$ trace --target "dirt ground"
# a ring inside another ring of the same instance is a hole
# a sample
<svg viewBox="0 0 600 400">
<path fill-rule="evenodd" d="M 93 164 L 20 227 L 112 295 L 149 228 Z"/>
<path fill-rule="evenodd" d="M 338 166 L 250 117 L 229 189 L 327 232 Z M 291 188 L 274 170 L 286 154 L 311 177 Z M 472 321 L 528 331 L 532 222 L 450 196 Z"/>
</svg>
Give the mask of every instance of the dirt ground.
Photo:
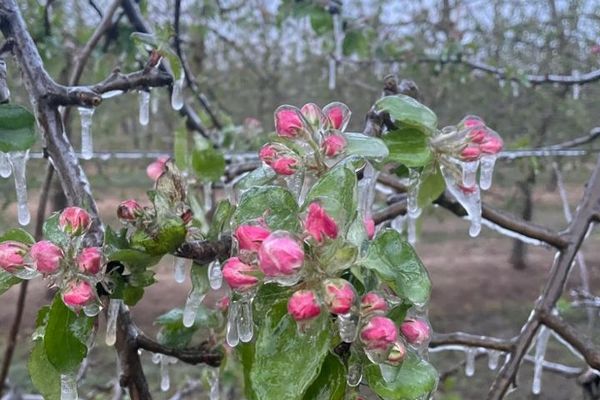
<svg viewBox="0 0 600 400">
<path fill-rule="evenodd" d="M 529 246 L 528 265 L 525 270 L 515 270 L 509 263 L 512 241 L 484 227 L 481 237 L 474 239 L 468 238 L 468 221 L 458 220 L 443 210 L 436 209 L 426 215 L 417 249 L 429 271 L 433 282 L 433 291 L 429 314 L 434 331 L 443 332 L 459 330 L 471 333 L 509 337 L 517 333 L 524 322 L 547 277 L 554 255 L 552 249 Z M 152 324 L 155 317 L 174 307 L 182 307 L 189 287 L 187 283 L 178 285 L 172 278 L 169 256 L 165 258 L 157 270 L 158 283 L 149 288 L 142 301 L 133 308 L 134 319 L 143 330 L 152 335 L 154 331 Z M 493 375 L 487 368 L 487 361 L 483 358 L 477 362 L 477 372 L 473 378 L 466 378 L 462 370 L 441 386 L 436 398 L 441 400 L 480 399 L 484 397 Z M 526 364 L 521 373 L 519 389 L 508 398 L 515 399 L 538 399 L 565 400 L 582 398 L 581 389 L 574 381 L 555 374 L 545 374 L 542 395 L 537 397 L 530 394 L 532 368 Z M 50 302 L 42 281 L 36 280 L 30 287 L 20 338 L 21 343 L 27 343 L 39 307 Z M 594 287 L 600 284 L 600 251 L 597 234 L 593 233 L 583 249 Z M 2 296 L 0 311 L 0 341 L 5 338 L 11 323 L 18 289 L 14 288 Z M 542 192 L 536 196 L 536 203 L 553 210 L 543 214 L 549 225 L 561 224 L 562 214 L 555 194 Z M 444 371 L 455 363 L 464 360 L 464 355 L 456 353 L 431 354 L 431 360 L 440 371 Z M 26 344 L 17 349 L 17 362 L 13 369 L 13 381 L 26 380 Z M 583 365 L 557 346 L 551 344 L 550 360 L 562 361 L 578 367 Z M 99 203 L 101 213 L 108 218 L 114 211 L 115 197 L 106 195 Z M 583 319 L 583 311 L 570 311 L 569 317 L 579 324 Z M 110 376 L 114 363 L 101 364 L 105 376 Z M 568 286 L 577 286 L 580 280 L 575 269 Z M 574 204 L 581 192 L 574 190 L 569 192 Z M 181 376 L 193 376 L 193 370 L 188 369 Z M 150 379 L 156 376 L 156 370 L 151 370 Z M 600 330 L 596 329 L 596 336 L 600 336 Z M 179 364 L 172 369 L 182 368 Z"/>
</svg>

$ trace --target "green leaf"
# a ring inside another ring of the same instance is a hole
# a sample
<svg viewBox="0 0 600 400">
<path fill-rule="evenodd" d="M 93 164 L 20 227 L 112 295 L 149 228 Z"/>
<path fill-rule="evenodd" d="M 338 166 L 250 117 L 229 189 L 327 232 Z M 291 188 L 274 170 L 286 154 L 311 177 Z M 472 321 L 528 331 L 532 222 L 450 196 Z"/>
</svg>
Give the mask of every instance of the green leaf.
<svg viewBox="0 0 600 400">
<path fill-rule="evenodd" d="M 190 327 L 183 326 L 183 310 L 178 308 L 173 309 L 157 318 L 155 324 L 162 326 L 157 335 L 157 340 L 163 345 L 179 349 L 187 347 L 191 341 L 194 334 L 200 328 L 208 329 L 213 328 L 218 328 L 222 323 L 222 319 L 219 314 L 213 311 L 209 310 L 201 304 L 196 313 L 194 324 Z"/>
<path fill-rule="evenodd" d="M 269 184 L 274 181 L 277 176 L 274 170 L 270 167 L 265 165 L 261 165 L 261 166 L 249 173 L 241 179 L 236 185 L 236 189 L 242 191 L 257 186 L 263 186 Z"/>
<path fill-rule="evenodd" d="M 382 137 L 389 150 L 388 161 L 401 163 L 408 167 L 419 167 L 424 166 L 431 162 L 432 158 L 432 153 L 429 146 L 428 138 L 425 134 L 418 130 L 413 128 L 402 128 L 387 133 Z"/>
<path fill-rule="evenodd" d="M 342 400 L 344 397 L 346 386 L 346 371 L 344 365 L 336 355 L 329 353 L 326 357 L 321 368 L 319 376 L 315 380 L 308 389 L 304 397 L 305 400 Z"/>
<path fill-rule="evenodd" d="M 381 139 L 357 133 L 347 133 L 343 136 L 347 139 L 347 145 L 345 151 L 345 155 L 357 155 L 368 158 L 383 159 L 389 156 L 389 151 L 385 143 Z"/>
<path fill-rule="evenodd" d="M 81 362 L 85 357 L 87 353 L 87 348 L 84 341 L 85 331 L 81 326 L 88 324 L 87 320 L 92 320 L 81 313 L 78 315 L 65 306 L 60 296 L 56 295 L 48 316 L 48 321 L 44 337 L 44 341 L 45 351 L 49 361 L 57 371 L 64 374 L 76 372 Z"/>
<path fill-rule="evenodd" d="M 328 12 L 322 7 L 317 6 L 311 9 L 310 14 L 310 20 L 311 26 L 317 35 L 322 35 L 333 30 L 333 19 L 330 13 Z"/>
<path fill-rule="evenodd" d="M 69 240 L 68 236 L 59 228 L 59 221 L 60 213 L 56 212 L 51 215 L 44 223 L 43 228 L 43 236 L 48 240 L 56 244 L 61 246 L 65 246 L 68 244 Z"/>
<path fill-rule="evenodd" d="M 434 391 L 437 384 L 438 376 L 437 371 L 426 361 L 421 359 L 415 354 L 409 353 L 404 361 L 400 366 L 396 367 L 385 365 L 386 371 L 386 380 L 382 375 L 379 364 L 368 364 L 365 368 L 365 376 L 368 382 L 370 389 L 385 400 L 418 400 L 427 397 L 430 393 Z"/>
<path fill-rule="evenodd" d="M 207 182 L 213 181 L 218 181 L 225 172 L 225 160 L 223 154 L 212 146 L 210 142 L 203 138 L 197 135 L 195 141 L 195 147 L 192 153 L 192 167 L 200 180 Z"/>
<path fill-rule="evenodd" d="M 31 380 L 35 388 L 38 390 L 45 400 L 59 400 L 61 397 L 61 374 L 48 359 L 43 341 L 40 340 L 35 341 L 28 362 L 28 369 Z"/>
<path fill-rule="evenodd" d="M 344 56 L 350 56 L 356 54 L 362 57 L 366 57 L 369 55 L 371 46 L 370 45 L 369 40 L 363 31 L 355 30 L 351 30 L 345 34 L 342 46 Z"/>
<path fill-rule="evenodd" d="M 434 201 L 444 192 L 446 185 L 438 165 L 430 165 L 430 168 L 426 168 L 421 175 L 421 182 L 419 186 L 417 200 L 418 206 L 423 209 Z"/>
<path fill-rule="evenodd" d="M 326 211 L 337 221 L 339 226 L 345 226 L 353 216 L 352 212 L 356 209 L 356 189 L 357 181 L 355 172 L 349 168 L 344 164 L 338 164 L 319 179 L 311 189 L 307 195 L 303 208 L 306 208 L 313 201 L 318 200 Z"/>
<path fill-rule="evenodd" d="M 132 247 L 146 252 L 152 256 L 161 256 L 165 254 L 175 252 L 183 242 L 185 240 L 186 232 L 185 226 L 180 218 L 176 217 L 163 220 L 159 225 L 147 232 L 142 230 L 135 231 L 131 238 L 131 243 Z"/>
<path fill-rule="evenodd" d="M 35 117 L 30 111 L 21 106 L 13 104 L 0 104 L 0 151 L 8 153 L 8 152 L 23 151 L 27 150 L 35 143 L 37 136 L 35 129 Z"/>
<path fill-rule="evenodd" d="M 431 284 L 428 273 L 412 247 L 409 243 L 405 241 L 397 231 L 389 229 L 378 234 L 369 247 L 366 258 L 361 261 L 362 265 L 372 270 L 400 297 L 414 304 L 419 305 L 425 304 L 429 299 L 431 288 Z"/>
<path fill-rule="evenodd" d="M 382 98 L 375 103 L 375 108 L 381 112 L 387 112 L 395 125 L 399 126 L 406 125 L 415 128 L 425 134 L 430 135 L 437 129 L 437 117 L 435 113 L 427 107 L 411 97 L 399 93 L 398 95 L 388 96 Z"/>
<path fill-rule="evenodd" d="M 13 286 L 21 282 L 21 279 L 1 269 L 0 270 L 0 295 L 4 294 L 5 292 Z"/>
<path fill-rule="evenodd" d="M 288 190 L 275 186 L 264 186 L 250 189 L 243 194 L 240 200 L 237 208 L 233 216 L 234 224 L 239 225 L 264 217 L 267 224 L 271 229 L 275 230 L 279 229 L 291 231 L 298 231 L 300 227 L 299 221 L 297 216 L 298 212 L 298 206 L 294 197 Z"/>
<path fill-rule="evenodd" d="M 109 261 L 118 261 L 125 265 L 132 270 L 140 270 L 155 265 L 160 261 L 161 257 L 152 255 L 142 251 L 134 249 L 120 249 L 111 253 L 109 257 Z"/>
<path fill-rule="evenodd" d="M 230 221 L 235 210 L 235 206 L 234 208 L 228 200 L 221 200 L 218 204 L 214 213 L 209 231 L 207 235 L 207 239 L 212 240 L 216 240 L 223 231 L 228 229 Z"/>
<path fill-rule="evenodd" d="M 306 391 L 313 381 L 319 374 L 321 365 L 328 352 L 330 337 L 328 316 L 324 314 L 314 322 L 313 332 L 301 335 L 297 332 L 296 323 L 287 312 L 287 297 L 271 298 L 270 306 L 263 314 L 260 307 L 254 311 L 255 321 L 261 320 L 255 343 L 245 344 L 238 346 L 243 365 L 246 385 L 246 392 L 250 399 L 270 400 L 288 400 L 303 399 Z"/>
<path fill-rule="evenodd" d="M 188 131 L 183 126 L 175 130 L 174 141 L 174 155 L 175 163 L 178 169 L 184 171 L 188 168 Z"/>
<path fill-rule="evenodd" d="M 8 230 L 0 236 L 0 242 L 7 241 L 14 241 L 30 245 L 34 244 L 35 240 L 31 234 L 24 230 L 20 228 L 14 228 Z"/>
</svg>

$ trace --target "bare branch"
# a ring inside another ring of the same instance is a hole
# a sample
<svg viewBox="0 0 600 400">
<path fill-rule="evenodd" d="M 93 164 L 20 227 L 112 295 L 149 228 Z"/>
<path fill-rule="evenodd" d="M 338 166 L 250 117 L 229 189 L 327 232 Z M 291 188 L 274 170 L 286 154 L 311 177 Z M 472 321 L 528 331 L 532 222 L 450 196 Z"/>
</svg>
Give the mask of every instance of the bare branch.
<svg viewBox="0 0 600 400">
<path fill-rule="evenodd" d="M 447 345 L 459 345 L 473 347 L 479 347 L 506 352 L 512 351 L 516 338 L 510 339 L 503 339 L 470 334 L 461 332 L 453 332 L 455 333 L 437 334 L 434 335 L 430 344 L 431 349 Z"/>
<path fill-rule="evenodd" d="M 204 346 L 201 346 L 197 348 L 190 348 L 178 349 L 162 345 L 159 343 L 140 333 L 137 337 L 137 346 L 142 349 L 176 358 L 186 363 L 195 365 L 202 363 L 215 367 L 219 366 L 223 357 L 223 354 L 219 352 L 210 350 Z"/>
</svg>

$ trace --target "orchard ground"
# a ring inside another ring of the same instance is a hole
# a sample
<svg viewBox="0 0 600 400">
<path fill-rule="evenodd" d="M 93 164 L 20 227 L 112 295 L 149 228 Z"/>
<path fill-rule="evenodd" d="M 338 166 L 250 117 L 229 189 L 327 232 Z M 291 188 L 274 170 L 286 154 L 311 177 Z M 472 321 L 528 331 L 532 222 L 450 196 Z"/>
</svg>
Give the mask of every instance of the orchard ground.
<svg viewBox="0 0 600 400">
<path fill-rule="evenodd" d="M 554 257 L 554 250 L 530 246 L 526 270 L 515 270 L 509 262 L 513 241 L 484 227 L 480 237 L 473 239 L 468 236 L 468 221 L 458 219 L 445 210 L 432 208 L 425 211 L 417 249 L 432 277 L 433 291 L 429 314 L 434 330 L 440 332 L 460 331 L 508 338 L 516 334 L 526 319 L 543 285 Z M 177 284 L 172 277 L 171 257 L 165 257 L 156 269 L 158 282 L 149 288 L 140 303 L 133 308 L 134 321 L 151 337 L 157 332 L 153 324 L 155 318 L 174 307 L 183 307 L 190 283 Z M 116 227 L 115 208 L 119 201 L 133 197 L 144 201 L 146 187 L 137 187 L 143 180 L 141 166 L 126 166 L 127 173 L 106 174 L 90 164 L 94 178 L 92 183 L 103 220 Z M 84 383 L 79 392 L 83 399 L 111 399 L 111 390 L 116 374 L 115 353 L 104 345 L 104 318 L 100 318 L 100 327 Z M 27 354 L 37 309 L 51 301 L 42 280 L 36 280 L 30 286 L 16 357 L 11 370 L 11 379 L 26 392 L 33 390 L 27 376 Z M 435 398 L 439 400 L 478 400 L 484 397 L 494 375 L 487 367 L 487 357 L 478 357 L 475 376 L 466 378 L 462 367 L 443 384 Z M 531 394 L 532 364 L 528 363 L 521 371 L 518 390 L 510 395 L 510 399 L 533 399 L 566 400 L 583 398 L 581 389 L 573 380 L 548 371 L 543 375 L 542 394 L 538 397 Z M 170 398 L 190 380 L 198 380 L 204 367 L 186 365 L 178 363 L 171 367 L 171 390 L 166 393 L 160 392 L 158 368 L 151 363 L 149 354 L 144 354 L 143 359 L 152 391 L 157 399 Z M 558 229 L 565 226 L 558 192 L 541 183 L 536 186 L 534 197 L 536 222 Z M 0 343 L 2 351 L 12 322 L 18 288 L 13 288 L 3 296 L 0 311 Z M 597 234 L 593 234 L 583 249 L 594 288 L 600 283 L 600 249 L 597 245 Z M 497 186 L 483 196 L 485 200 L 502 208 L 510 206 L 510 197 L 514 191 L 509 172 L 504 172 L 501 187 Z M 570 172 L 567 191 L 572 208 L 581 196 L 588 168 Z M 433 363 L 442 373 L 466 358 L 462 352 L 444 352 L 430 355 Z M 547 360 L 578 366 L 583 365 L 563 347 L 551 338 Z M 588 328 L 584 309 L 563 310 L 563 315 L 582 330 Z M 4 227 L 16 225 L 15 206 L 13 202 L 0 213 L 0 224 Z M 200 387 L 187 398 L 208 399 L 206 389 Z M 574 268 L 568 287 L 576 287 L 579 283 L 578 269 Z M 29 204 L 34 215 L 38 192 L 33 188 Z M 239 388 L 233 393 L 223 394 L 223 398 L 239 399 Z M 600 343 L 600 334 L 594 339 Z M 595 332 L 600 324 L 597 320 Z"/>
</svg>

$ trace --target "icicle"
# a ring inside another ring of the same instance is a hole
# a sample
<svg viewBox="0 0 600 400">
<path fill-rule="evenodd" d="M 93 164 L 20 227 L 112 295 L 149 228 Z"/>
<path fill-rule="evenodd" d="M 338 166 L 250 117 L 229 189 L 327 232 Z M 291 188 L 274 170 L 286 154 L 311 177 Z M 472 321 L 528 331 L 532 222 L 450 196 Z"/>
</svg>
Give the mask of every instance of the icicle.
<svg viewBox="0 0 600 400">
<path fill-rule="evenodd" d="M 81 121 L 81 157 L 86 160 L 92 159 L 93 155 L 93 141 L 91 128 L 92 122 L 92 117 L 94 113 L 95 108 L 78 107 L 79 112 Z"/>
<path fill-rule="evenodd" d="M 399 233 L 403 233 L 406 219 L 406 215 L 404 215 L 400 214 L 394 218 L 391 222 L 390 224 L 391 228 L 396 230 Z"/>
<path fill-rule="evenodd" d="M 205 182 L 203 185 L 203 202 L 204 200 L 203 208 L 205 213 L 209 213 L 211 211 L 213 203 L 213 197 L 212 182 Z"/>
<path fill-rule="evenodd" d="M 102 309 L 102 308 L 99 303 L 100 302 L 95 301 L 84 306 L 83 310 L 86 316 L 90 317 L 94 317 L 98 315 Z"/>
<path fill-rule="evenodd" d="M 185 77 L 184 73 L 182 70 L 180 79 L 174 82 L 171 97 L 171 105 L 174 110 L 179 110 L 183 107 L 184 103 L 183 94 L 183 88 Z"/>
<path fill-rule="evenodd" d="M 174 280 L 178 283 L 182 283 L 185 281 L 186 273 L 186 269 L 187 259 L 185 258 L 179 257 L 175 257 L 173 262 L 174 276 Z"/>
<path fill-rule="evenodd" d="M 501 78 L 499 80 L 498 78 L 498 83 L 500 88 L 504 88 L 505 84 L 505 80 Z"/>
<path fill-rule="evenodd" d="M 410 169 L 409 174 L 409 179 L 407 197 L 407 210 L 408 216 L 414 218 L 418 218 L 421 214 L 422 210 L 418 207 L 418 200 L 420 181 L 420 175 L 418 171 L 414 169 Z"/>
<path fill-rule="evenodd" d="M 500 351 L 494 350 L 490 350 L 488 356 L 488 366 L 490 370 L 496 370 L 498 366 L 501 353 Z"/>
<path fill-rule="evenodd" d="M 9 153 L 9 156 L 12 166 L 16 192 L 18 213 L 18 221 L 20 225 L 28 225 L 31 219 L 27 203 L 26 172 L 26 163 L 28 159 L 29 150 L 24 151 L 14 152 Z"/>
<path fill-rule="evenodd" d="M 334 58 L 333 57 L 329 59 L 329 70 L 328 89 L 330 90 L 334 90 L 336 86 L 336 62 Z"/>
<path fill-rule="evenodd" d="M 417 219 L 413 217 L 408 216 L 408 221 L 407 238 L 409 243 L 411 244 L 415 244 L 417 240 L 417 232 L 416 223 Z"/>
<path fill-rule="evenodd" d="M 461 162 L 462 170 L 462 185 L 466 187 L 470 188 L 476 185 L 476 180 L 477 170 L 479 166 L 479 160 L 474 161 L 466 162 Z"/>
<path fill-rule="evenodd" d="M 105 341 L 108 346 L 113 346 L 116 341 L 116 335 L 117 321 L 122 301 L 121 299 L 110 299 L 109 304 L 107 318 L 107 323 Z"/>
<path fill-rule="evenodd" d="M 156 114 L 158 112 L 160 103 L 159 102 L 159 97 L 156 95 L 155 95 L 151 97 L 151 110 L 152 114 Z"/>
<path fill-rule="evenodd" d="M 519 97 L 519 86 L 518 82 L 514 81 L 511 81 L 511 83 L 512 93 L 513 97 Z"/>
<path fill-rule="evenodd" d="M 210 379 L 210 386 L 209 399 L 212 400 L 219 400 L 220 396 L 219 370 L 215 369 L 212 373 L 212 375 Z"/>
<path fill-rule="evenodd" d="M 358 315 L 350 313 L 342 315 L 338 315 L 337 320 L 340 338 L 347 343 L 352 343 L 356 338 L 357 333 Z"/>
<path fill-rule="evenodd" d="M 193 326 L 195 321 L 197 311 L 203 300 L 204 300 L 205 294 L 193 288 L 187 298 L 183 313 L 183 325 L 188 328 Z"/>
<path fill-rule="evenodd" d="M 238 326 L 237 319 L 238 321 L 239 307 L 239 303 L 236 301 L 231 301 L 230 305 L 228 309 L 227 323 L 226 334 L 226 338 L 227 344 L 231 347 L 235 347 L 239 343 Z"/>
<path fill-rule="evenodd" d="M 9 155 L 5 153 L 1 152 L 0 153 L 0 177 L 4 178 L 8 178 L 11 174 L 12 170 L 10 162 Z"/>
<path fill-rule="evenodd" d="M 441 170 L 448 189 L 450 192 L 463 207 L 466 211 L 471 223 L 469 231 L 470 236 L 474 237 L 478 236 L 481 230 L 481 201 L 479 188 L 476 184 L 473 188 L 465 188 L 458 185 L 450 170 L 443 166 L 442 165 Z"/>
<path fill-rule="evenodd" d="M 103 93 L 102 96 L 101 94 L 102 99 L 106 99 L 118 96 L 123 94 L 124 92 L 121 90 L 114 90 Z"/>
<path fill-rule="evenodd" d="M 160 372 L 161 378 L 160 387 L 163 392 L 165 392 L 169 390 L 170 386 L 170 379 L 168 367 L 169 362 L 168 357 L 162 356 L 160 359 Z"/>
<path fill-rule="evenodd" d="M 240 341 L 246 343 L 251 341 L 253 336 L 254 330 L 252 310 L 252 301 L 247 299 L 240 302 L 237 321 L 237 326 L 238 336 Z"/>
<path fill-rule="evenodd" d="M 547 345 L 551 332 L 550 330 L 543 326 L 542 326 L 538 334 L 535 347 L 534 364 L 534 370 L 532 386 L 532 394 L 540 394 L 541 390 L 541 383 L 543 370 L 543 366 Z"/>
<path fill-rule="evenodd" d="M 582 87 L 578 84 L 574 84 L 572 90 L 573 88 L 572 95 L 574 100 L 578 100 L 580 96 L 581 88 Z M 578 70 L 574 70 L 572 73 L 572 74 L 575 79 L 579 79 L 580 75 L 579 71 Z"/>
<path fill-rule="evenodd" d="M 347 378 L 347 382 L 348 386 L 353 387 L 355 387 L 359 385 L 362 379 L 362 366 L 359 364 L 352 364 L 348 367 Z"/>
<path fill-rule="evenodd" d="M 213 290 L 217 290 L 221 288 L 223 279 L 223 275 L 222 273 L 221 266 L 218 260 L 216 260 L 209 264 L 208 269 L 208 277 L 210 286 Z"/>
<path fill-rule="evenodd" d="M 152 356 L 152 363 L 157 364 L 159 364 L 160 363 L 163 356 L 162 354 L 158 353 L 153 353 Z"/>
<path fill-rule="evenodd" d="M 78 398 L 77 387 L 77 383 L 74 375 L 60 375 L 61 385 L 60 400 L 77 400 Z"/>
<path fill-rule="evenodd" d="M 474 375 L 475 369 L 475 356 L 477 351 L 476 348 L 472 348 L 470 347 L 465 349 L 466 360 L 465 367 L 465 374 L 467 377 L 471 377 Z"/>
<path fill-rule="evenodd" d="M 496 155 L 483 155 L 481 158 L 480 184 L 481 190 L 487 190 L 491 187 L 492 181 L 493 171 L 497 157 Z"/>
<path fill-rule="evenodd" d="M 139 99 L 138 97 L 139 105 L 139 123 L 144 126 L 148 125 L 149 121 L 150 92 L 142 89 L 139 93 Z"/>
</svg>

